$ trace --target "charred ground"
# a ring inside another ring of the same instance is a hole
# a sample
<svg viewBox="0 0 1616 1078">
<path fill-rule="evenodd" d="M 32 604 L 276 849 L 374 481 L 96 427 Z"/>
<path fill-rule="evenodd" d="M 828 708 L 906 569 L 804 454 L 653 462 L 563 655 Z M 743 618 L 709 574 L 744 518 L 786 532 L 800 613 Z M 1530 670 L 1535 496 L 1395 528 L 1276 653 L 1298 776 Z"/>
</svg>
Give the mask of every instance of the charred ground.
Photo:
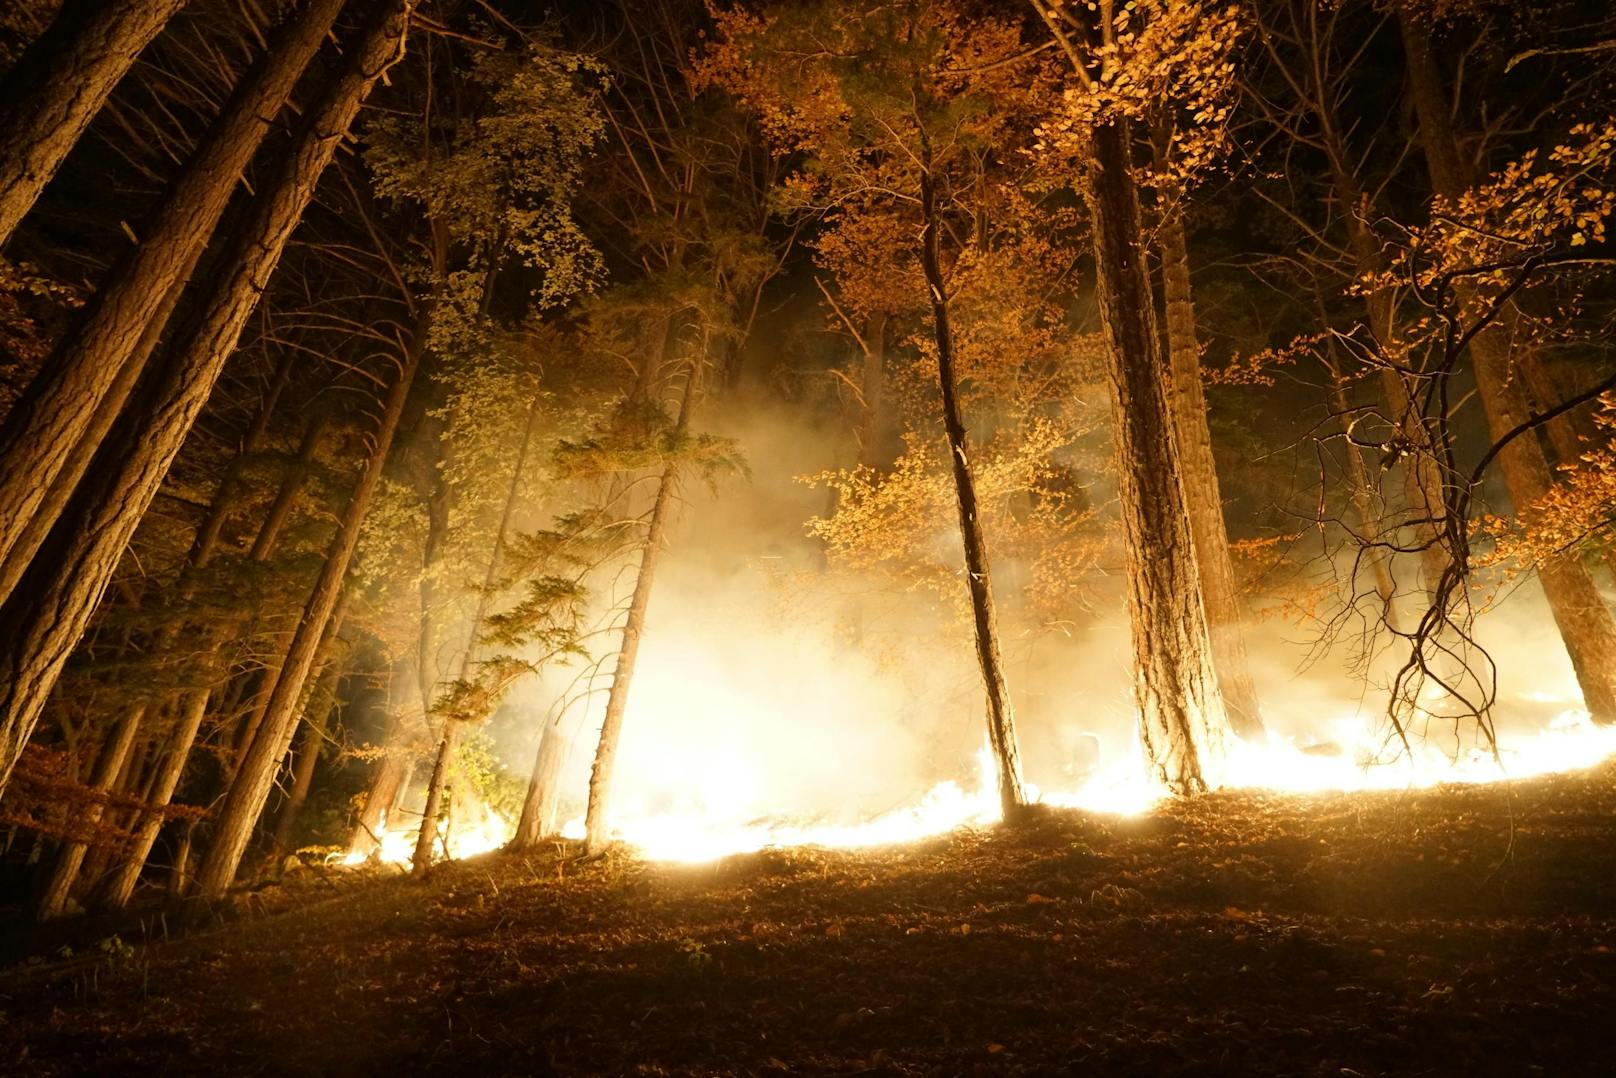
<svg viewBox="0 0 1616 1078">
<path fill-rule="evenodd" d="M 496 856 L 440 867 L 425 884 L 315 868 L 236 897 L 229 923 L 127 950 L 82 939 L 78 958 L 36 958 L 0 974 L 0 1057 L 9 1073 L 990 1074 L 1013 1073 L 1289 1074 L 1588 1073 L 1603 1053 L 1616 985 L 1616 765 L 1525 784 L 1395 794 L 1298 798 L 1235 792 L 1170 805 L 1137 820 L 1049 814 L 1020 829 L 961 833 L 912 847 L 860 852 L 773 850 L 700 866 L 651 865 L 620 854 L 582 863 L 563 846 L 544 856 Z"/>
</svg>

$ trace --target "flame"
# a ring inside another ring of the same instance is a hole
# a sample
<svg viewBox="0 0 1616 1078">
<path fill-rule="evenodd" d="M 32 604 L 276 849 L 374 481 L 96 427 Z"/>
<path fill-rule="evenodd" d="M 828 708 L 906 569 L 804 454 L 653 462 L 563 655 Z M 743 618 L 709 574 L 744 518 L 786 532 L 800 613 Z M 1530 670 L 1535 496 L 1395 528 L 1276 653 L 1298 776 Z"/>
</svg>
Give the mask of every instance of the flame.
<svg viewBox="0 0 1616 1078">
<path fill-rule="evenodd" d="M 766 794 L 759 772 L 735 751 L 702 752 L 686 741 L 681 749 L 670 748 L 668 775 L 676 776 L 681 788 L 653 807 L 623 812 L 613 822 L 612 835 L 650 860 L 695 863 L 768 848 L 808 846 L 847 849 L 904 844 L 965 828 L 991 825 L 1000 818 L 994 767 L 986 747 L 977 752 L 974 782 L 942 781 L 912 803 L 856 823 L 833 823 L 760 814 L 754 808 Z M 1400 751 L 1387 760 L 1387 743 L 1361 715 L 1342 715 L 1326 725 L 1331 741 L 1305 745 L 1277 736 L 1264 743 L 1236 742 L 1224 765 L 1223 786 L 1297 793 L 1366 791 L 1427 788 L 1447 783 L 1476 784 L 1506 781 L 1586 768 L 1616 754 L 1616 728 L 1595 725 L 1584 710 L 1566 708 L 1535 734 L 1500 740 L 1497 757 L 1480 745 L 1454 753 L 1433 742 L 1414 741 L 1412 753 Z M 1114 815 L 1146 813 L 1167 795 L 1148 775 L 1137 753 L 1102 769 L 1069 791 L 1027 788 L 1030 799 L 1046 805 Z M 500 847 L 511 835 L 511 823 L 480 804 L 466 819 L 451 822 L 449 855 L 456 860 Z M 377 857 L 384 862 L 408 865 L 414 852 L 414 827 L 384 827 Z M 585 836 L 582 816 L 562 827 L 562 837 L 577 840 Z M 366 859 L 349 855 L 348 864 Z"/>
<path fill-rule="evenodd" d="M 459 860 L 498 849 L 508 841 L 515 825 L 481 802 L 461 808 L 465 818 L 449 818 L 447 842 L 449 860 Z M 349 865 L 363 864 L 373 859 L 388 864 L 407 866 L 412 862 L 419 832 L 418 816 L 401 820 L 385 819 L 377 832 L 378 846 L 371 855 L 353 851 L 342 858 L 342 863 Z M 441 839 L 434 852 L 434 860 L 443 858 L 443 843 Z"/>
</svg>

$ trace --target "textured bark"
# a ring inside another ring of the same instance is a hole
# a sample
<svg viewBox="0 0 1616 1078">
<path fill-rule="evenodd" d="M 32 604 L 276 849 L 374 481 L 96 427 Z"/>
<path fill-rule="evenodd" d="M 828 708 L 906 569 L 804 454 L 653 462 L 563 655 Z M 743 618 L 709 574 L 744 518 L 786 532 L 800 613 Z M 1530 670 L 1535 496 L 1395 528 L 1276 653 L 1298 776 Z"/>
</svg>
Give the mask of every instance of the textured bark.
<svg viewBox="0 0 1616 1078">
<path fill-rule="evenodd" d="M 1585 565 L 1574 555 L 1554 559 L 1539 568 L 1539 577 L 1554 620 L 1571 661 L 1588 710 L 1596 723 L 1616 723 L 1616 626 Z M 1422 147 L 1435 194 L 1455 198 L 1468 187 L 1472 171 L 1459 155 L 1441 75 L 1430 50 L 1430 41 L 1418 18 L 1401 9 L 1399 18 Z M 1529 419 L 1532 410 L 1518 375 L 1524 366 L 1539 362 L 1529 350 L 1513 350 L 1510 329 L 1517 315 L 1507 300 L 1496 322 L 1473 337 L 1469 349 L 1489 432 L 1495 442 Z M 1513 439 L 1498 455 L 1498 464 L 1517 514 L 1525 514 L 1552 490 L 1555 481 L 1542 445 L 1535 431 Z M 1470 307 L 1475 297 L 1469 281 L 1459 281 L 1454 289 L 1462 306 Z"/>
<path fill-rule="evenodd" d="M 1154 772 L 1174 791 L 1187 794 L 1217 784 L 1229 727 L 1216 676 L 1193 547 L 1148 274 L 1142 249 L 1138 199 L 1130 169 L 1128 129 L 1120 122 L 1093 129 L 1093 161 L 1085 187 L 1094 245 L 1097 294 L 1107 351 L 1132 628 L 1135 687 L 1142 741 Z"/>
<path fill-rule="evenodd" d="M 514 851 L 528 850 L 555 833 L 560 773 L 570 747 L 568 738 L 561 732 L 558 722 L 549 722 L 543 728 L 521 816 L 507 849 Z"/>
<path fill-rule="evenodd" d="M 589 781 L 586 812 L 586 853 L 599 854 L 609 842 L 609 817 L 612 780 L 629 693 L 644 628 L 656 570 L 671 509 L 672 496 L 678 475 L 672 462 L 664 467 L 657 485 L 641 559 L 624 626 Z M 676 436 L 686 433 L 696 390 L 697 372 L 694 362 L 688 372 L 675 429 Z"/>
<path fill-rule="evenodd" d="M 318 104 L 307 115 L 285 161 L 259 195 L 224 260 L 222 275 L 160 371 L 153 372 L 97 457 L 93 478 L 83 485 L 3 612 L 5 635 L 0 638 L 0 792 L 6 781 L 69 654 L 79 641 L 129 539 L 157 491 L 218 378 L 326 167 L 376 78 L 401 55 L 409 0 L 393 0 L 379 8 L 348 64 L 327 86 Z"/>
<path fill-rule="evenodd" d="M 1249 666 L 1243 628 L 1243 613 L 1231 555 L 1211 439 L 1201 366 L 1186 236 L 1181 218 L 1174 213 L 1159 224 L 1158 237 L 1161 253 L 1172 390 L 1170 400 L 1186 504 L 1218 680 L 1233 731 L 1245 739 L 1259 739 L 1265 734 L 1256 687 Z"/>
<path fill-rule="evenodd" d="M 66 0 L 54 21 L 0 82 L 0 249 L 6 245 L 16 228 L 125 73 L 186 0 Z"/>
<path fill-rule="evenodd" d="M 225 207 L 236 182 L 340 10 L 342 0 L 310 0 L 306 9 L 277 35 L 270 48 L 241 79 L 234 94 L 146 226 L 143 241 L 119 261 L 80 318 L 0 427 L 0 582 L 16 581 L 28 561 L 27 534 L 40 541 L 54 514 L 65 511 L 69 496 L 93 456 L 137 379 Z"/>
<path fill-rule="evenodd" d="M 51 875 L 38 903 L 37 914 L 40 920 L 48 920 L 66 913 L 69 895 L 78 877 L 89 844 L 87 840 L 67 840 L 59 848 Z M 90 784 L 91 789 L 100 794 L 108 793 L 122 773 L 144 716 L 144 708 L 136 708 L 127 713 L 114 729 L 101 749 Z M 87 833 L 93 832 L 102 819 L 104 807 L 100 802 L 86 805 L 75 821 L 75 825 Z"/>
<path fill-rule="evenodd" d="M 312 588 L 270 696 L 262 724 L 235 777 L 219 811 L 215 837 L 198 875 L 198 894 L 205 899 L 221 898 L 232 882 L 295 729 L 295 719 L 304 694 L 304 688 L 343 591 L 362 525 L 377 488 L 424 350 L 429 313 L 419 317 L 398 376 L 390 390 L 374 438 L 371 453 L 349 499 L 319 575 Z M 387 16 L 372 28 L 373 44 L 396 47 L 404 27 L 404 5 L 389 4 Z M 363 70 L 379 72 L 379 64 L 363 62 Z"/>
<path fill-rule="evenodd" d="M 1003 670 L 991 584 L 991 571 L 969 453 L 968 438 L 958 397 L 947 292 L 941 269 L 939 212 L 933 178 L 929 171 L 930 146 L 923 142 L 927 170 L 921 174 L 921 206 L 923 222 L 921 260 L 928 287 L 937 355 L 942 417 L 949 451 L 972 615 L 975 647 L 986 696 L 986 722 L 1003 816 L 1010 819 L 1026 805 L 1012 702 Z"/>
</svg>

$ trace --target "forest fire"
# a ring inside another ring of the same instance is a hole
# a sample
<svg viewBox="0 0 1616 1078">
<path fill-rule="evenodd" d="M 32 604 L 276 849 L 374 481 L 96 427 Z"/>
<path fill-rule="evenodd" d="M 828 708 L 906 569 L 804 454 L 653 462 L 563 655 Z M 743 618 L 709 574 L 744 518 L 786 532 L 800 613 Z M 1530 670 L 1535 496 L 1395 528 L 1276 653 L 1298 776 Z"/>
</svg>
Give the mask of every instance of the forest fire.
<svg viewBox="0 0 1616 1078">
<path fill-rule="evenodd" d="M 1616 5 L 1593 0 L 5 0 L 0 11 L 0 1072 L 873 1074 L 1581 1073 L 1616 995 L 1616 193 Z M 144 947 L 174 956 L 148 992 Z"/>
</svg>

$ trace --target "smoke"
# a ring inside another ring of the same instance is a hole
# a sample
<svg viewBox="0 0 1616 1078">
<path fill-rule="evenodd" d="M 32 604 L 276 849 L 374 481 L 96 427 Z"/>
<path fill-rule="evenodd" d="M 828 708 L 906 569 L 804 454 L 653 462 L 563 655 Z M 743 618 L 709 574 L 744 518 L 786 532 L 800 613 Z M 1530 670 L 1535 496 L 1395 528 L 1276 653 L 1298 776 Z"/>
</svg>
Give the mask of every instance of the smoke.
<svg viewBox="0 0 1616 1078">
<path fill-rule="evenodd" d="M 739 444 L 752 474 L 721 481 L 716 493 L 688 479 L 656 584 L 627 712 L 614 786 L 614 812 L 623 815 L 704 815 L 739 821 L 781 818 L 847 824 L 912 803 L 940 780 L 974 783 L 975 756 L 984 743 L 983 693 L 966 626 L 929 596 L 824 570 L 822 552 L 803 522 L 828 508 L 826 493 L 799 480 L 854 456 L 843 425 L 756 392 L 728 398 L 702 426 Z M 1115 578 L 1098 584 L 1098 607 L 1059 630 L 1004 640 L 1027 778 L 1048 793 L 1070 792 L 1099 767 L 1127 764 L 1138 754 L 1123 581 Z M 1382 724 L 1395 648 L 1380 656 L 1364 679 L 1344 645 L 1319 657 L 1309 627 L 1258 617 L 1247 626 L 1248 651 L 1272 742 L 1302 748 L 1336 745 L 1348 730 L 1372 731 Z M 1505 738 L 1539 730 L 1579 701 L 1568 662 L 1535 583 L 1518 585 L 1480 623 L 1478 637 L 1500 666 L 1499 729 Z M 512 773 L 526 777 L 542 725 L 577 667 L 529 683 L 513 698 L 495 732 Z M 564 781 L 563 820 L 580 814 L 612 661 L 609 657 L 561 725 L 573 735 Z M 941 519 L 938 535 L 950 535 L 953 519 Z"/>
</svg>

